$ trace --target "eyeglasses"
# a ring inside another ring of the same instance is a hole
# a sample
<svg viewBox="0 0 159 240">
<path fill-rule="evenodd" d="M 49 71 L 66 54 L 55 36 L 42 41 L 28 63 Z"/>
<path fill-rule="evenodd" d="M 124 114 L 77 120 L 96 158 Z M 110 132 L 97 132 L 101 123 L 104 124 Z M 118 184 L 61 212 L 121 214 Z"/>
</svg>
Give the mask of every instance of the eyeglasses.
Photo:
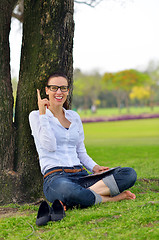
<svg viewBox="0 0 159 240">
<path fill-rule="evenodd" d="M 67 92 L 68 90 L 68 86 L 61 86 L 51 85 L 47 85 L 47 86 L 50 90 L 51 91 L 55 92 L 58 91 L 59 87 L 61 91 L 62 92 Z"/>
</svg>

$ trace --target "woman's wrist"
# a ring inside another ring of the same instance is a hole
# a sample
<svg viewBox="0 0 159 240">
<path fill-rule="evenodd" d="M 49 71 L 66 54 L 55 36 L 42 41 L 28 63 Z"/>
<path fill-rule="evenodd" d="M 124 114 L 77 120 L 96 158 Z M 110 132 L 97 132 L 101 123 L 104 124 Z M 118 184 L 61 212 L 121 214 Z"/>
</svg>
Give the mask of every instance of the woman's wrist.
<svg viewBox="0 0 159 240">
<path fill-rule="evenodd" d="M 41 107 L 43 108 L 39 108 L 39 114 L 41 115 L 45 115 L 46 113 L 46 107 Z"/>
<path fill-rule="evenodd" d="M 39 114 L 41 115 L 45 115 L 46 113 L 46 109 L 45 111 L 43 110 L 39 110 Z"/>
</svg>

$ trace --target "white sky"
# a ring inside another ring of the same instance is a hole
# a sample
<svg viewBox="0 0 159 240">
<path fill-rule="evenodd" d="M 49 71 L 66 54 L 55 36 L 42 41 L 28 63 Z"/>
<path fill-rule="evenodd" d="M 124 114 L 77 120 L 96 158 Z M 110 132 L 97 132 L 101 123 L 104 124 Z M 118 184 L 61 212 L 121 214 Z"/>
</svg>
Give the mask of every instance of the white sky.
<svg viewBox="0 0 159 240">
<path fill-rule="evenodd" d="M 101 73 L 117 71 L 132 68 L 143 70 L 151 60 L 159 61 L 159 33 L 158 29 L 159 21 L 159 0 L 125 0 L 126 4 L 122 5 L 120 4 L 121 0 L 102 0 L 104 1 L 95 8 L 91 8 L 85 5 L 75 4 L 75 13 L 74 17 L 75 23 L 74 48 L 74 68 L 79 68 L 85 72 L 89 72 L 97 70 Z M 11 53 L 12 76 L 18 76 L 20 47 L 21 43 L 20 25 L 15 19 L 14 21 L 13 28 L 10 35 Z"/>
</svg>

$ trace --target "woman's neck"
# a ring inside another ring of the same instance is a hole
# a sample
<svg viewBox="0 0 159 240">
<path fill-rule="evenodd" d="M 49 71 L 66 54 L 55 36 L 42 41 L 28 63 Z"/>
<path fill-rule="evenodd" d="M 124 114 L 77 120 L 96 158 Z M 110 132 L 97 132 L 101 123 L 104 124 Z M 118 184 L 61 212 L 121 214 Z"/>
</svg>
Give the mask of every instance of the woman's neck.
<svg viewBox="0 0 159 240">
<path fill-rule="evenodd" d="M 65 116 L 65 114 L 62 106 L 54 107 L 56 106 L 49 106 L 49 110 L 53 113 L 54 117 L 58 119 L 58 120 L 64 128 L 69 128 L 71 123 Z"/>
<path fill-rule="evenodd" d="M 64 114 L 63 107 L 61 106 L 56 107 L 54 106 L 49 106 L 49 110 L 52 112 L 55 117 L 59 117 L 63 115 Z"/>
</svg>

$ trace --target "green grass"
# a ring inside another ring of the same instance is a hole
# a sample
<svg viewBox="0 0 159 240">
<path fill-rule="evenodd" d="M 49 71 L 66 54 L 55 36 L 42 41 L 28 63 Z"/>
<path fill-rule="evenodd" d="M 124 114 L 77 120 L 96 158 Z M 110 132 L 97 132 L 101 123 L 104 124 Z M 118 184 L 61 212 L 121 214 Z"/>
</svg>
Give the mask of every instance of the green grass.
<svg viewBox="0 0 159 240">
<path fill-rule="evenodd" d="M 123 166 L 128 166 L 132 167 L 136 169 L 139 177 L 143 177 L 154 178 L 159 176 L 159 119 L 147 119 L 143 120 L 136 120 L 122 121 L 112 122 L 94 123 L 90 123 L 84 124 L 85 138 L 85 143 L 87 147 L 88 154 L 93 157 L 93 159 L 102 165 L 106 165 L 112 167 L 119 165 Z"/>
<path fill-rule="evenodd" d="M 144 120 L 133 120 L 116 122 L 94 123 L 84 124 L 85 140 L 87 151 L 92 158 L 101 165 L 109 166 L 111 167 L 120 165 L 133 167 L 137 172 L 138 180 L 132 190 L 137 196 L 136 200 L 116 202 L 111 202 L 94 206 L 87 209 L 80 209 L 68 210 L 66 213 L 66 218 L 59 222 L 50 222 L 45 226 L 39 227 L 35 224 L 38 206 L 30 205 L 26 204 L 22 206 L 13 204 L 0 208 L 0 214 L 2 210 L 8 211 L 8 215 L 4 215 L 0 219 L 0 240 L 5 239 L 13 240 L 32 239 L 42 239 L 49 240 L 54 239 L 81 240 L 94 239 L 123 240 L 127 239 L 138 240 L 158 240 L 159 236 L 159 185 L 159 134 L 159 119 L 148 119 Z"/>
<path fill-rule="evenodd" d="M 85 144 L 88 146 L 113 146 L 144 146 L 151 145 L 149 146 L 159 145 L 159 119 L 146 119 L 144 120 L 120 121 L 110 122 L 94 123 L 90 123 L 84 124 L 85 138 Z"/>
<path fill-rule="evenodd" d="M 141 107 L 130 107 L 129 111 L 128 113 L 126 108 L 121 108 L 120 110 L 120 114 L 118 108 L 101 108 L 97 109 L 96 113 L 92 113 L 90 109 L 79 111 L 78 112 L 82 118 L 86 119 L 87 118 L 104 117 L 116 116 L 123 115 L 131 114 L 132 115 L 137 115 L 145 113 L 148 114 L 152 114 L 159 113 L 159 106 L 154 106 L 153 111 L 152 110 L 150 107 L 146 107 L 145 106 Z"/>
</svg>

